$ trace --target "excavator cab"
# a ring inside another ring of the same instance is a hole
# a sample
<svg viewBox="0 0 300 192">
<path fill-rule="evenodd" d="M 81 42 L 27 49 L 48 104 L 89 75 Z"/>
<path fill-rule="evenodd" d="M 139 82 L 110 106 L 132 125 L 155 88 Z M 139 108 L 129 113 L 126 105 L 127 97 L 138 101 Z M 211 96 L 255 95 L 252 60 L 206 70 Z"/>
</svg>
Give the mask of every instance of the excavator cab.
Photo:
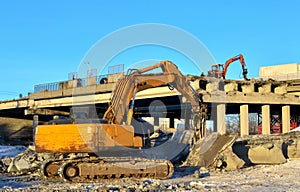
<svg viewBox="0 0 300 192">
<path fill-rule="evenodd" d="M 214 64 L 211 66 L 211 70 L 208 71 L 208 77 L 222 78 L 220 77 L 222 77 L 223 65 L 221 64 Z"/>
</svg>

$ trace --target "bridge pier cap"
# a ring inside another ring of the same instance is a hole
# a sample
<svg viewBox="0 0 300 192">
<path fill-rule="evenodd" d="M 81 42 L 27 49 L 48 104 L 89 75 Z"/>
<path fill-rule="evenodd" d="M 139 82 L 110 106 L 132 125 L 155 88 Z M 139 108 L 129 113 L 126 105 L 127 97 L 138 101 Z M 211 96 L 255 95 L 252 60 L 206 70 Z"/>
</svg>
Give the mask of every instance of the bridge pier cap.
<svg viewBox="0 0 300 192">
<path fill-rule="evenodd" d="M 202 72 L 207 73 L 213 63 L 216 63 L 214 57 L 201 41 L 189 32 L 174 26 L 156 23 L 144 23 L 125 27 L 117 30 L 103 37 L 90 48 L 84 56 L 79 65 L 77 71 L 79 78 L 86 78 L 87 71 L 96 69 L 98 75 L 103 74 L 107 74 L 108 68 L 110 66 L 118 64 L 124 64 L 125 74 L 127 70 L 132 68 L 139 69 L 156 64 L 163 60 L 169 60 L 176 64 L 178 68 L 184 75 L 190 74 L 200 76 Z M 142 149 L 147 158 L 162 158 L 160 155 L 165 152 L 159 153 L 153 151 L 158 149 Z M 182 151 L 177 151 L 172 148 L 171 152 L 168 157 L 164 156 L 163 158 L 171 160 Z M 178 145 L 182 145 L 181 141 L 175 139 L 171 141 Z M 74 97 L 72 108 L 76 110 L 76 97 Z M 182 106 L 181 111 L 181 117 L 186 116 Z M 134 151 L 140 149 L 130 149 L 124 146 L 124 150 L 130 150 Z M 74 88 L 73 94 L 78 94 Z M 158 68 L 154 72 L 160 72 Z M 91 99 L 93 99 L 94 95 L 90 95 Z M 95 154 L 99 154 L 98 151 L 95 151 Z M 164 148 L 161 144 L 159 148 Z M 95 105 L 94 110 L 96 111 Z"/>
</svg>

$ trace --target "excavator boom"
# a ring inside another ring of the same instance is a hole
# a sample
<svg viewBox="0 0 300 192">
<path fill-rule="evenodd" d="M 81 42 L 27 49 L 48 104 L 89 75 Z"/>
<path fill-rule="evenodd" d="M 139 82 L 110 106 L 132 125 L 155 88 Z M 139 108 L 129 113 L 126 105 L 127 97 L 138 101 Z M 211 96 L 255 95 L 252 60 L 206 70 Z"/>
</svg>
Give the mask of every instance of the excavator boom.
<svg viewBox="0 0 300 192">
<path fill-rule="evenodd" d="M 159 63 L 142 69 L 136 70 L 118 81 L 115 89 L 108 109 L 104 115 L 103 119 L 107 119 L 108 123 L 119 124 L 123 124 L 125 121 L 129 126 L 132 112 L 128 111 L 128 106 L 131 100 L 134 99 L 136 93 L 151 88 L 167 85 L 170 87 L 175 88 L 189 101 L 194 108 L 198 107 L 200 102 L 199 98 L 197 94 L 185 77 L 178 69 L 176 65 L 170 61 L 164 60 Z M 157 68 L 162 68 L 162 74 L 142 74 Z M 127 118 L 123 116 L 127 114 Z"/>
</svg>

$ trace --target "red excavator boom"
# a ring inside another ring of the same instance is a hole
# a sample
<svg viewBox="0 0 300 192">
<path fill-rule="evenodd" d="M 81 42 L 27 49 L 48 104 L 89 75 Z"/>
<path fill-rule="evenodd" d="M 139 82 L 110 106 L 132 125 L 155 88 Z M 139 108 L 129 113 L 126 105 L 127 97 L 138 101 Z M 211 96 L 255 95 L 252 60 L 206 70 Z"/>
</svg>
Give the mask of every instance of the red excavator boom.
<svg viewBox="0 0 300 192">
<path fill-rule="evenodd" d="M 246 80 L 248 80 L 247 75 L 248 72 L 246 68 L 245 67 L 245 63 L 244 58 L 242 54 L 240 54 L 238 55 L 233 57 L 227 60 L 223 69 L 222 73 L 222 77 L 225 79 L 227 71 L 227 69 L 231 63 L 237 60 L 240 60 L 240 62 L 242 66 L 243 74 L 243 78 Z"/>
</svg>

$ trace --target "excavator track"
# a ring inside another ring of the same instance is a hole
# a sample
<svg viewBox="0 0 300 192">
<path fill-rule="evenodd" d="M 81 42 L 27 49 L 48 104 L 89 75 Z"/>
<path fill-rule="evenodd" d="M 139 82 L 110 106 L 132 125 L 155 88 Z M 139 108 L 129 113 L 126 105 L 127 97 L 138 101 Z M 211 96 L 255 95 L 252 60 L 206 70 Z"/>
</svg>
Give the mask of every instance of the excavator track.
<svg viewBox="0 0 300 192">
<path fill-rule="evenodd" d="M 170 161 L 166 160 L 155 160 L 142 158 L 112 157 L 102 158 L 94 157 L 90 158 L 84 157 L 85 158 L 71 159 L 67 159 L 48 161 L 43 164 L 42 168 L 42 172 L 45 178 L 56 178 L 60 177 L 62 180 L 72 182 L 100 182 L 107 179 L 130 178 L 137 178 L 135 179 L 144 178 L 167 179 L 171 177 L 174 171 L 173 165 Z"/>
</svg>

